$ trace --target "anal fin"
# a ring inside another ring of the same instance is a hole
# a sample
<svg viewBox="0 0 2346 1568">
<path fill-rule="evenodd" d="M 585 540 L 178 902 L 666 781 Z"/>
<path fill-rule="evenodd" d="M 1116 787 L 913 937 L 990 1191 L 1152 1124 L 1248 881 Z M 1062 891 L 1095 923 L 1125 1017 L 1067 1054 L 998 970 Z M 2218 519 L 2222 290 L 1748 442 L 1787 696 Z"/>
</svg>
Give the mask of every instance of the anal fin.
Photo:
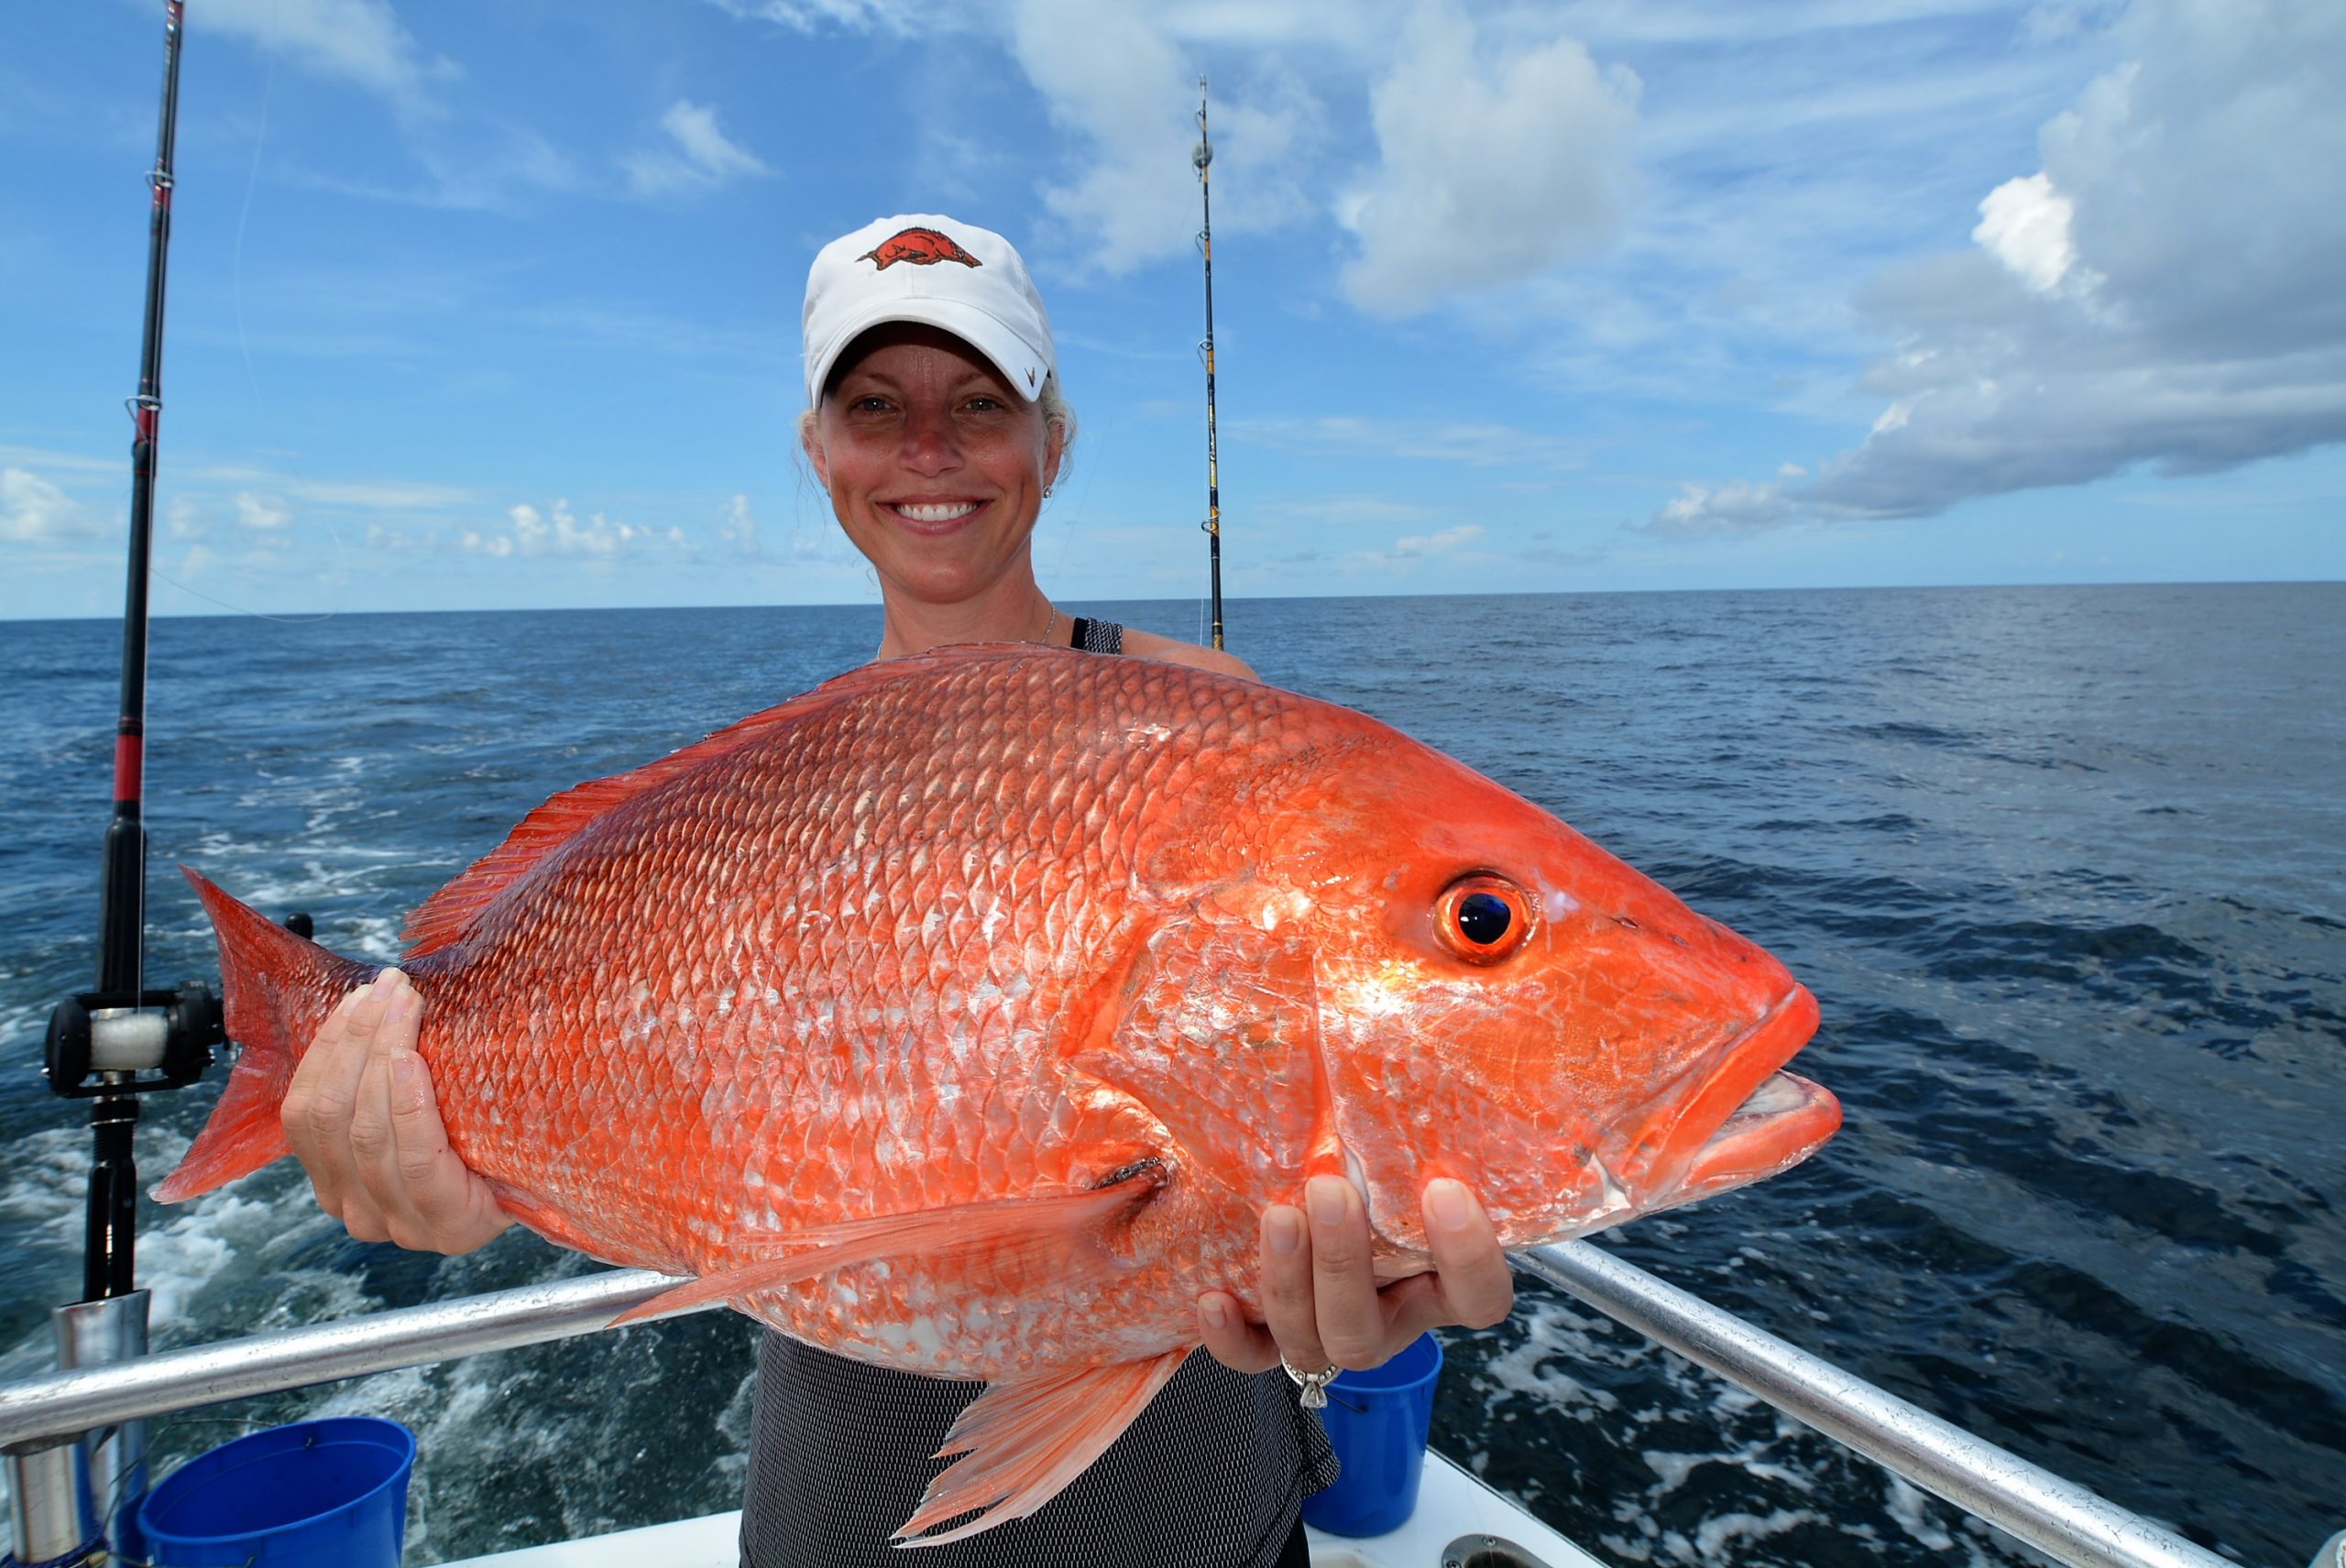
<svg viewBox="0 0 2346 1568">
<path fill-rule="evenodd" d="M 1176 1372 L 1194 1347 L 1181 1347 L 1153 1358 L 991 1385 L 957 1420 L 937 1456 L 963 1455 L 932 1482 L 915 1510 L 896 1531 L 894 1542 L 904 1548 L 946 1544 L 1033 1513 L 1070 1484 L 1119 1437 Z M 974 1509 L 977 1517 L 935 1534 L 921 1534 Z"/>
</svg>

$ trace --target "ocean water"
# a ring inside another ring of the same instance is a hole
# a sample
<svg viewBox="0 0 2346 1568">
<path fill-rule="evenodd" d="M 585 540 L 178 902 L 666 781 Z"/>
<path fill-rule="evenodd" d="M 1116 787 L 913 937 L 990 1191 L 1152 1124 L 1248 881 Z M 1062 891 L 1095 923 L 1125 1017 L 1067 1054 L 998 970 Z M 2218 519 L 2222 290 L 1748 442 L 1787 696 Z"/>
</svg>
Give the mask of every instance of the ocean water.
<svg viewBox="0 0 2346 1568">
<path fill-rule="evenodd" d="M 2346 1515 L 2346 584 L 1558 596 L 1233 603 L 1230 641 L 1271 680 L 1363 707 L 1491 773 L 1781 956 L 1820 997 L 1825 1022 L 1799 1065 L 1844 1098 L 1847 1129 L 1810 1163 L 1774 1181 L 1622 1230 L 1599 1245 L 2241 1562 L 2295 1568 Z M 390 959 L 400 917 L 552 791 L 644 760 L 860 661 L 877 640 L 873 609 L 755 609 L 159 621 L 150 667 L 151 983 L 216 972 L 207 931 L 172 863 L 192 862 L 266 911 L 310 910 L 330 947 Z M 2028 1560 L 2007 1541 L 1569 1299 L 1528 1284 L 1506 1325 L 1450 1337 L 1434 1441 L 1606 1559 L 1622 1563 L 1996 1563 Z M 377 1410 L 408 1421 L 422 1440 L 413 1562 L 726 1508 L 738 1499 L 751 1356 L 746 1321 L 707 1315 L 204 1412 L 159 1426 L 166 1455 L 301 1412 Z M 0 1379 L 46 1368 L 48 1308 L 77 1294 L 86 1131 L 80 1107 L 49 1098 L 36 1070 L 49 1006 L 94 975 L 95 869 L 107 804 L 118 630 L 100 623 L 0 623 Z M 317 1212 L 290 1163 L 179 1210 L 143 1212 L 139 1263 L 166 1345 L 498 1288 L 590 1266 L 520 1233 L 455 1261 L 353 1243 Z M 149 1180 L 175 1161 L 217 1091 L 209 1084 L 148 1102 L 139 1155 Z M 1194 604 L 1080 606 L 1194 637 Z"/>
</svg>

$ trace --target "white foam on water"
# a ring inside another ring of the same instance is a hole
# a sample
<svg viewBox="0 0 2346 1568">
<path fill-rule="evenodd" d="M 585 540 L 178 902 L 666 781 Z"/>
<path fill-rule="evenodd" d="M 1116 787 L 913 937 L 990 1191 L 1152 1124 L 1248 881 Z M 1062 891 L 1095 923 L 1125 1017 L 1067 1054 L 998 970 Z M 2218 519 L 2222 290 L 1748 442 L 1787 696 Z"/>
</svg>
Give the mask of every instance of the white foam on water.
<svg viewBox="0 0 2346 1568">
<path fill-rule="evenodd" d="M 1665 1531 L 1661 1541 L 1665 1552 L 1678 1562 L 1706 1563 L 1720 1562 L 1733 1545 L 1760 1541 L 1806 1525 L 1830 1525 L 1831 1521 L 1813 1509 L 1775 1509 L 1764 1517 L 1743 1512 L 1728 1514 L 1707 1519 L 1696 1530 L 1692 1541 L 1678 1531 Z"/>
<path fill-rule="evenodd" d="M 48 1020 L 55 1003 L 36 1001 L 14 1004 L 0 1003 L 0 1041 L 25 1040 L 44 1037 Z"/>
<path fill-rule="evenodd" d="M 1559 1303 L 1535 1300 L 1521 1304 L 1514 1321 L 1522 1336 L 1513 1347 L 1484 1363 L 1483 1373 L 1500 1386 L 1501 1395 L 1486 1402 L 1495 1409 L 1506 1393 L 1522 1394 L 1562 1409 L 1580 1406 L 1608 1412 L 1618 1409 L 1619 1400 L 1608 1390 L 1589 1386 L 1562 1370 L 1558 1363 L 1567 1360 L 1626 1365 L 1617 1346 L 1603 1334 L 1595 1321 Z"/>
<path fill-rule="evenodd" d="M 1894 1475 L 1885 1471 L 1880 1473 L 1885 1485 L 1884 1512 L 1910 1536 L 1929 1550 L 1946 1552 L 1954 1545 L 1954 1539 L 1933 1517 L 1933 1503 L 1928 1495 Z"/>
<path fill-rule="evenodd" d="M 326 1267 L 296 1266 L 293 1259 L 341 1229 L 309 1201 L 306 1184 L 289 1162 L 181 1205 L 166 1207 L 142 1202 L 137 1282 L 150 1292 L 150 1341 L 159 1347 L 367 1310 L 372 1299 L 355 1280 Z M 0 1219 L 20 1245 L 28 1237 L 55 1249 L 61 1266 L 51 1292 L 59 1304 L 78 1295 L 90 1155 L 87 1129 L 69 1126 L 41 1129 L 20 1137 L 11 1149 L 7 1182 L 0 1190 Z M 189 1139 L 165 1125 L 142 1124 L 139 1153 L 140 1182 L 148 1185 L 183 1158 Z M 34 1375 L 54 1365 L 50 1338 L 45 1323 L 0 1354 L 0 1377 Z M 247 1288 L 260 1276 L 271 1279 L 276 1302 L 256 1314 L 247 1306 L 225 1320 L 216 1302 Z"/>
<path fill-rule="evenodd" d="M 1510 1341 L 1474 1370 L 1490 1380 L 1484 1431 L 1492 1449 L 1508 1451 L 1508 1424 L 1562 1416 L 1637 1453 L 1653 1478 L 1651 1486 L 1618 1486 L 1604 1499 L 1582 1496 L 1559 1521 L 1617 1562 L 1646 1563 L 1726 1563 L 1781 1562 L 1783 1547 L 1769 1542 L 1808 1526 L 1866 1542 L 1885 1554 L 1957 1548 L 1969 1568 L 2005 1568 L 2018 1558 L 1987 1531 L 1944 1528 L 1944 1506 L 1869 1465 L 1861 1469 L 1888 1482 L 1885 1510 L 1892 1523 L 1859 1518 L 1832 1502 L 1848 1484 L 1845 1456 L 1829 1441 L 1738 1387 L 1571 1303 L 1525 1297 L 1507 1332 Z M 1476 1452 L 1468 1461 L 1480 1474 L 1495 1467 L 1490 1452 Z M 1535 1479 L 1523 1486 L 1537 1512 L 1544 1486 Z M 1639 1444 L 1635 1437 L 1645 1431 L 1669 1440 Z M 1592 1522 L 1590 1508 L 1600 1508 L 1606 1523 Z"/>
<path fill-rule="evenodd" d="M 1658 1524 L 1636 1503 L 1617 1502 L 1611 1511 L 1617 1521 L 1638 1533 L 1634 1536 L 1617 1534 L 1604 1534 L 1597 1537 L 1595 1543 L 1613 1558 L 1639 1563 L 1651 1562 L 1661 1533 Z"/>
<path fill-rule="evenodd" d="M 732 1445 L 732 1451 L 718 1460 L 717 1470 L 728 1492 L 740 1491 L 745 1485 L 748 1466 L 748 1452 L 753 1433 L 752 1417 L 756 1378 L 754 1370 L 743 1377 L 716 1420 L 717 1431 Z"/>
<path fill-rule="evenodd" d="M 12 1299 L 29 1297 L 43 1306 L 61 1304 L 78 1296 L 81 1289 L 81 1245 L 91 1153 L 90 1135 L 85 1125 L 40 1128 L 19 1136 L 9 1148 L 5 1186 L 0 1184 L 0 1231 L 10 1238 Z M 0 1382 L 37 1375 L 54 1369 L 53 1338 L 45 1314 L 16 1343 L 0 1349 Z"/>
</svg>

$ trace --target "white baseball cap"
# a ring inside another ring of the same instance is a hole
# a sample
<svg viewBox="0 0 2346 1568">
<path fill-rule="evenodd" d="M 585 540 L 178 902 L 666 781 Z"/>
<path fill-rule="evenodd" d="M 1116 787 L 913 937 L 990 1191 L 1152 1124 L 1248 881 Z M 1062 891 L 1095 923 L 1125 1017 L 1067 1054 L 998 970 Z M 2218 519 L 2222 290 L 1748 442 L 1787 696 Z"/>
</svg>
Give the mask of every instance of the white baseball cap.
<svg viewBox="0 0 2346 1568">
<path fill-rule="evenodd" d="M 939 214 L 911 214 L 878 219 L 823 247 L 810 267 L 803 314 L 805 366 L 810 405 L 819 402 L 824 383 L 839 356 L 861 334 L 882 323 L 904 321 L 935 326 L 967 341 L 1000 371 L 1013 389 L 1032 402 L 1057 365 L 1047 313 L 1016 250 L 999 234 Z"/>
</svg>

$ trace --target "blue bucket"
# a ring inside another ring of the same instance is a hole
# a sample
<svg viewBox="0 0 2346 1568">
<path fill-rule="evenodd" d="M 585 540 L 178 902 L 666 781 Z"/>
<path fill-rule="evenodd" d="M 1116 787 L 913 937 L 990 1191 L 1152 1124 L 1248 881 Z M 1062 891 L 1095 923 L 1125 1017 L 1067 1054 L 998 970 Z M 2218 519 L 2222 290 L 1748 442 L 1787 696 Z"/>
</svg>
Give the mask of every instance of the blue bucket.
<svg viewBox="0 0 2346 1568">
<path fill-rule="evenodd" d="M 402 1550 L 408 1485 L 416 1451 L 414 1436 L 396 1421 L 369 1417 L 326 1419 L 280 1426 L 231 1441 L 182 1464 L 143 1499 L 137 1514 L 154 1568 L 395 1568 Z"/>
<path fill-rule="evenodd" d="M 1419 1494 L 1436 1382 L 1443 1361 L 1439 1343 L 1430 1333 L 1420 1337 L 1382 1366 L 1368 1371 L 1343 1371 L 1327 1387 L 1328 1405 L 1322 1413 L 1329 1438 L 1343 1465 L 1335 1485 L 1303 1500 L 1305 1522 L 1325 1532 L 1350 1537 L 1379 1536 L 1400 1527 L 1412 1514 Z"/>
</svg>

